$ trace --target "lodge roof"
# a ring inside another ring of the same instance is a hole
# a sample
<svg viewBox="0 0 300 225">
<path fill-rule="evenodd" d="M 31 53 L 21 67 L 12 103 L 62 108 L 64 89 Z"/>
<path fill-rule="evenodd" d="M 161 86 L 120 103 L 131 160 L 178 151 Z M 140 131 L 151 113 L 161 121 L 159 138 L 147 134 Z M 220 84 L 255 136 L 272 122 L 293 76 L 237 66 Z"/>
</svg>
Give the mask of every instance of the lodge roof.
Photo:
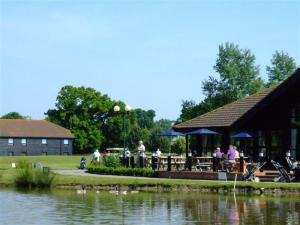
<svg viewBox="0 0 300 225">
<path fill-rule="evenodd" d="M 183 130 L 190 130 L 200 128 L 230 127 L 251 113 L 255 111 L 255 108 L 259 108 L 258 106 L 265 102 L 269 101 L 273 97 L 286 90 L 296 82 L 299 84 L 300 73 L 300 69 L 297 69 L 295 73 L 289 78 L 284 82 L 279 85 L 274 86 L 240 100 L 231 103 L 223 106 L 212 111 L 199 116 L 192 119 L 176 125 L 173 128 L 178 131 Z"/>
<path fill-rule="evenodd" d="M 24 137 L 30 138 L 28 137 L 37 138 L 74 138 L 73 134 L 67 129 L 55 124 L 45 120 L 33 120 L 13 119 L 0 119 L 0 137 L 21 137 L 26 138 Z"/>
</svg>

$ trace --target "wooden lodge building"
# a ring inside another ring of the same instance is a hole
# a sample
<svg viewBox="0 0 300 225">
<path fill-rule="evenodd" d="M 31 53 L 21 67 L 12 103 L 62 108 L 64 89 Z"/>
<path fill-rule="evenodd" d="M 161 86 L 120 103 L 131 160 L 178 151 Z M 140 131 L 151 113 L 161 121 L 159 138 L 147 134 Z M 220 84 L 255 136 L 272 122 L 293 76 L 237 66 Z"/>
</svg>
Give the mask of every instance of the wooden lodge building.
<svg viewBox="0 0 300 225">
<path fill-rule="evenodd" d="M 72 155 L 73 141 L 74 137 L 69 130 L 48 121 L 44 120 L 34 120 L 12 119 L 0 119 L 0 155 L 64 155 Z"/>
<path fill-rule="evenodd" d="M 222 135 L 204 136 L 206 135 L 197 136 L 197 141 L 198 145 L 197 150 L 198 155 L 205 155 L 205 153 L 210 152 L 217 146 L 221 146 L 223 153 L 227 151 L 229 144 L 236 144 L 239 150 L 244 149 L 245 156 L 249 156 L 255 160 L 258 158 L 260 152 L 263 152 L 268 160 L 276 160 L 280 161 L 289 149 L 293 157 L 300 161 L 300 68 L 298 68 L 292 76 L 279 85 L 264 90 L 260 92 L 229 104 L 185 122 L 175 125 L 173 130 L 184 132 L 191 131 L 202 128 L 206 128 L 220 133 Z M 238 141 L 231 136 L 239 132 L 250 132 L 255 137 Z"/>
</svg>

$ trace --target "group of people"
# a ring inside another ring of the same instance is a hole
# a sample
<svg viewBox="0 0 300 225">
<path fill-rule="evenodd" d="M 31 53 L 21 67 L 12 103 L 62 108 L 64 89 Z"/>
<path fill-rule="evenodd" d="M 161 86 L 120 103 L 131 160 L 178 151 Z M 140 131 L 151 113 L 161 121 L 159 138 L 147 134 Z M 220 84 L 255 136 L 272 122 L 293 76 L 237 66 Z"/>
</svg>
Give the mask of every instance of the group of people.
<svg viewBox="0 0 300 225">
<path fill-rule="evenodd" d="M 228 150 L 227 153 L 228 154 L 225 154 L 222 152 L 220 147 L 217 147 L 214 153 L 215 153 L 216 158 L 220 160 L 220 165 L 222 170 L 224 170 L 224 167 L 227 165 L 231 165 L 236 163 L 236 159 L 240 158 L 239 157 L 239 153 L 236 147 L 237 146 L 230 145 Z"/>
<path fill-rule="evenodd" d="M 236 159 L 239 158 L 239 153 L 236 147 L 237 146 L 230 145 L 228 150 L 226 154 L 222 152 L 220 147 L 217 147 L 214 152 L 216 158 L 219 159 L 220 164 L 222 171 L 228 165 L 232 164 L 231 165 L 236 163 Z M 140 160 L 145 158 L 146 157 L 145 150 L 146 150 L 142 140 L 140 140 L 136 149 L 137 153 L 140 158 Z M 99 162 L 101 153 L 97 150 L 94 151 L 93 156 L 92 162 Z M 157 150 L 153 152 L 152 156 L 156 157 L 160 157 L 162 153 L 161 152 L 159 148 Z M 131 153 L 128 148 L 127 148 L 124 155 L 125 159 L 130 158 L 131 154 Z M 106 148 L 102 153 L 103 157 L 109 156 L 109 152 Z M 191 151 L 189 151 L 189 156 L 192 156 Z"/>
<path fill-rule="evenodd" d="M 140 140 L 136 149 L 138 154 L 138 156 L 142 157 L 146 157 L 145 150 L 146 150 L 144 144 L 142 143 L 144 142 Z M 96 149 L 93 154 L 92 161 L 93 162 L 98 162 L 100 161 L 100 157 L 101 155 L 98 149 Z M 106 149 L 105 148 L 102 152 L 102 156 L 105 157 L 109 156 L 110 154 L 110 152 Z M 128 148 L 126 148 L 125 153 L 125 158 L 129 158 L 131 155 L 131 153 Z M 158 150 L 159 152 L 159 149 Z"/>
</svg>

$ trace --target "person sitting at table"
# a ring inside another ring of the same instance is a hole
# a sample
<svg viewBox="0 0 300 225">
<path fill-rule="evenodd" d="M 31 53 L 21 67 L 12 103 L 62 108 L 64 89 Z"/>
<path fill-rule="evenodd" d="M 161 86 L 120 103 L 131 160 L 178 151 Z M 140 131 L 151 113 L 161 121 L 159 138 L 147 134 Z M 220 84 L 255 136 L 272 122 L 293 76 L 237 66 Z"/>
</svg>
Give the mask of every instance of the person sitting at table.
<svg viewBox="0 0 300 225">
<path fill-rule="evenodd" d="M 235 151 L 235 159 L 238 159 L 239 157 L 239 153 L 236 146 L 233 146 L 233 147 Z"/>
<path fill-rule="evenodd" d="M 221 151 L 220 147 L 217 147 L 215 150 L 217 160 L 218 159 L 222 159 L 223 155 L 223 153 Z"/>
<path fill-rule="evenodd" d="M 224 153 L 225 157 L 225 161 L 224 159 L 221 163 L 221 169 L 224 170 L 224 166 L 226 170 L 226 168 L 231 166 L 236 163 L 235 159 L 236 155 L 234 147 L 231 145 L 230 145 L 226 155 Z"/>
</svg>

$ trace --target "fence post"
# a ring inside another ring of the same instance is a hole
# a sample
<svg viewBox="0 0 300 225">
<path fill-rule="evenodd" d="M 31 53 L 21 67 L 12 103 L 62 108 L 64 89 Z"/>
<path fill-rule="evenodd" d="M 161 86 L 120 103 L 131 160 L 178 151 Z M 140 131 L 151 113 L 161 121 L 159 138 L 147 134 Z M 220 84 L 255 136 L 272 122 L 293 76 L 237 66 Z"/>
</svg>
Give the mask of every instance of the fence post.
<svg viewBox="0 0 300 225">
<path fill-rule="evenodd" d="M 167 160 L 167 171 L 171 171 L 171 156 L 169 153 Z"/>
<path fill-rule="evenodd" d="M 134 168 L 135 167 L 134 156 L 131 156 L 130 160 L 131 168 Z"/>
<path fill-rule="evenodd" d="M 243 173 L 244 171 L 244 154 L 242 150 L 240 153 L 240 172 Z"/>
<path fill-rule="evenodd" d="M 188 170 L 191 171 L 192 171 L 192 154 L 190 151 L 188 154 Z"/>
<path fill-rule="evenodd" d="M 216 154 L 214 151 L 213 156 L 213 172 L 216 172 L 217 170 L 217 163 L 218 165 L 217 161 Z"/>
</svg>

